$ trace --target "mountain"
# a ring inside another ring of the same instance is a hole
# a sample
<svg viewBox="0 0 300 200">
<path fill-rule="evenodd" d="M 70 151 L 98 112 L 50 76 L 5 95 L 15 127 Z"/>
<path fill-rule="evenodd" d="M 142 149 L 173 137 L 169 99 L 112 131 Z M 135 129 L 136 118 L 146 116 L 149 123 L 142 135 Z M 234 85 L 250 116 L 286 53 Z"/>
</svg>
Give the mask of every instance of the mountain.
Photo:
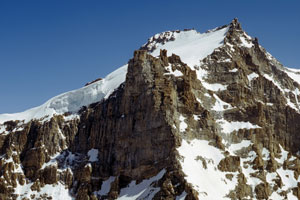
<svg viewBox="0 0 300 200">
<path fill-rule="evenodd" d="M 300 199 L 300 193 L 300 70 L 286 68 L 259 45 L 257 38 L 253 38 L 246 34 L 238 20 L 234 19 L 230 24 L 200 34 L 195 30 L 169 31 L 154 35 L 139 50 L 135 51 L 132 59 L 126 64 L 104 78 L 93 81 L 82 88 L 56 96 L 40 106 L 20 113 L 0 115 L 0 199 L 74 199 L 79 200 L 92 199 L 174 199 L 178 200 L 207 199 Z"/>
</svg>

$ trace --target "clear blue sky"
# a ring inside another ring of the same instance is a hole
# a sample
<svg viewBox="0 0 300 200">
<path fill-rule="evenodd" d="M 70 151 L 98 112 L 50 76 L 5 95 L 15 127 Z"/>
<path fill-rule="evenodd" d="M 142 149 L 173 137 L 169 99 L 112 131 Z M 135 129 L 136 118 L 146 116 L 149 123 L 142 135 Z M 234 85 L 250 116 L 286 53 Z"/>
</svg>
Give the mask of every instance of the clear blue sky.
<svg viewBox="0 0 300 200">
<path fill-rule="evenodd" d="M 135 1 L 69 0 L 0 0 L 0 113 L 20 112 L 26 109 L 40 105 L 50 98 L 64 92 L 81 87 L 87 82 L 104 76 L 127 62 L 132 56 L 134 50 L 139 48 L 153 34 L 168 30 L 192 28 L 202 32 L 215 27 L 229 23 L 234 17 L 238 17 L 244 29 L 249 35 L 258 37 L 260 42 L 265 48 L 285 65 L 294 68 L 300 68 L 299 56 L 300 36 L 300 1 L 296 0 L 280 1 L 262 0 L 247 1 L 237 0 L 185 1 L 169 0 Z"/>
</svg>

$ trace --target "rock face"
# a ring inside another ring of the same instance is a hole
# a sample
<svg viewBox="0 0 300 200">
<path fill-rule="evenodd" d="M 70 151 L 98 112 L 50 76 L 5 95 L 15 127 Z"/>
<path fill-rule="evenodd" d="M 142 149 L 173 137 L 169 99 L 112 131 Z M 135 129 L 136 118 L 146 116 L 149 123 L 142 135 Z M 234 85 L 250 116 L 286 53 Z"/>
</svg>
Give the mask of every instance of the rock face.
<svg viewBox="0 0 300 200">
<path fill-rule="evenodd" d="M 0 125 L 0 199 L 105 199 L 239 199 L 285 199 L 300 198 L 300 160 L 299 156 L 300 138 L 299 130 L 300 126 L 300 76 L 298 72 L 285 68 L 260 46 L 257 39 L 253 39 L 243 31 L 239 22 L 235 18 L 230 24 L 207 32 L 202 37 L 215 37 L 222 31 L 223 42 L 192 66 L 184 55 L 173 53 L 169 46 L 190 34 L 194 34 L 194 30 L 168 32 L 152 37 L 141 49 L 134 52 L 133 58 L 129 60 L 125 81 L 107 98 L 83 107 L 76 113 L 67 113 L 28 121 L 16 120 L 7 121 Z M 151 54 L 160 49 L 159 55 Z M 98 84 L 99 80 L 88 85 Z"/>
</svg>

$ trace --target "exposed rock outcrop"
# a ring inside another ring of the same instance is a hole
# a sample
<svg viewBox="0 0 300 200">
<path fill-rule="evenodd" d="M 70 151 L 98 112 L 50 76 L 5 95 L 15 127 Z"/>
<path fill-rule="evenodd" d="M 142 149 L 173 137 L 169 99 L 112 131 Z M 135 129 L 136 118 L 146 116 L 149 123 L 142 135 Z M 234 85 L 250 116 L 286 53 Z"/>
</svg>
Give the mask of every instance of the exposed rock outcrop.
<svg viewBox="0 0 300 200">
<path fill-rule="evenodd" d="M 0 199 L 26 199 L 30 193 L 32 199 L 54 199 L 54 194 L 44 188 L 50 187 L 64 195 L 78 199 L 116 199 L 122 196 L 144 199 L 213 199 L 214 195 L 221 195 L 233 199 L 265 199 L 277 197 L 287 198 L 292 195 L 299 198 L 300 166 L 299 154 L 300 138 L 299 130 L 300 112 L 300 85 L 288 75 L 286 69 L 260 46 L 257 39 L 253 39 L 243 31 L 240 23 L 235 18 L 230 25 L 221 27 L 206 33 L 210 34 L 219 30 L 228 29 L 224 38 L 224 44 L 216 48 L 195 66 L 188 66 L 179 55 L 169 54 L 167 50 L 161 50 L 158 56 L 150 55 L 154 50 L 171 41 L 175 41 L 179 31 L 169 32 L 152 37 L 145 46 L 134 52 L 133 58 L 129 60 L 126 79 L 110 96 L 98 102 L 82 107 L 78 113 L 66 113 L 62 115 L 55 115 L 49 119 L 34 119 L 27 122 L 18 120 L 8 121 L 1 125 L 5 130 L 0 135 Z"/>
</svg>

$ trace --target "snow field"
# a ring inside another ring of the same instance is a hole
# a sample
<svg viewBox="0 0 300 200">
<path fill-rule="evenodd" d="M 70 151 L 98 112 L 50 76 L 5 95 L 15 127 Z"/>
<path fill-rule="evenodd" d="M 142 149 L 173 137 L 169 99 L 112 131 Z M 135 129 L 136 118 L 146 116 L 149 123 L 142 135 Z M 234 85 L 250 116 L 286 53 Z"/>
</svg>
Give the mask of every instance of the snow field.
<svg viewBox="0 0 300 200">
<path fill-rule="evenodd" d="M 223 133 L 228 134 L 232 133 L 234 131 L 238 131 L 240 129 L 252 129 L 261 128 L 260 126 L 252 124 L 249 122 L 242 122 L 236 121 L 228 122 L 228 121 L 224 119 L 220 119 L 216 122 L 221 126 L 222 130 Z"/>
<path fill-rule="evenodd" d="M 160 188 L 153 187 L 153 185 L 152 184 L 162 178 L 166 171 L 167 170 L 162 170 L 155 176 L 149 179 L 144 179 L 141 183 L 137 184 L 136 181 L 132 181 L 126 188 L 122 188 L 119 195 L 118 200 L 130 200 L 134 199 L 139 200 L 151 200 L 154 196 L 160 189 Z M 100 196 L 107 195 L 110 190 L 111 186 L 111 184 L 115 179 L 116 177 L 110 177 L 105 181 L 103 182 L 100 190 L 93 193 L 96 195 Z"/>
<path fill-rule="evenodd" d="M 225 157 L 220 150 L 208 144 L 210 142 L 203 140 L 196 140 L 196 139 L 188 142 L 185 140 L 182 141 L 182 145 L 177 149 L 179 153 L 182 158 L 178 160 L 181 164 L 183 172 L 186 174 L 186 180 L 193 185 L 194 189 L 199 193 L 199 199 L 228 199 L 224 197 L 229 191 L 234 189 L 237 183 L 237 178 L 235 173 L 231 183 L 229 183 L 225 176 L 226 173 L 219 171 L 217 168 L 218 163 Z"/>
</svg>

